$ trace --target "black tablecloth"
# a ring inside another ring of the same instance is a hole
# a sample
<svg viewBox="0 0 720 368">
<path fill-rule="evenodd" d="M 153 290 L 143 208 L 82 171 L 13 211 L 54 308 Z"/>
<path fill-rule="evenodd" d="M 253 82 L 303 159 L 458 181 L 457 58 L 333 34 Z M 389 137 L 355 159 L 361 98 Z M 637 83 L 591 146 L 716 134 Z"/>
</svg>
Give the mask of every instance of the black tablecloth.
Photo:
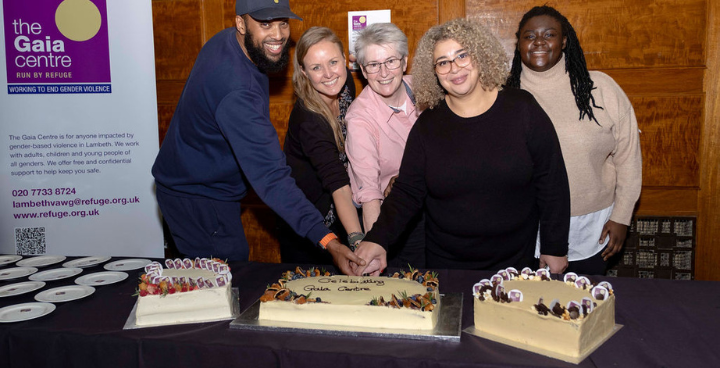
<svg viewBox="0 0 720 368">
<path fill-rule="evenodd" d="M 336 337 L 296 333 L 262 332 L 229 329 L 229 321 L 122 330 L 136 301 L 134 294 L 140 271 L 130 271 L 128 279 L 115 284 L 97 287 L 94 294 L 83 299 L 57 304 L 57 309 L 49 315 L 29 321 L 0 324 L 0 367 L 274 367 L 571 367 L 575 365 L 520 350 L 464 333 L 460 342 L 422 341 L 368 337 Z M 720 282 L 648 280 L 622 278 L 605 278 L 612 283 L 616 294 L 616 322 L 625 326 L 578 367 L 720 367 Z M 233 285 L 239 289 L 241 311 L 247 309 L 261 296 L 267 284 L 277 279 L 284 270 L 294 269 L 294 265 L 251 263 L 232 263 Z M 492 273 L 477 271 L 439 270 L 441 292 L 460 292 L 464 294 L 462 329 L 473 325 L 472 285 Z M 71 284 L 76 277 L 103 270 L 101 266 L 96 266 L 73 278 L 48 282 L 43 289 L 23 295 L 0 298 L 0 307 L 31 301 L 36 293 L 50 288 Z M 0 282 L 0 286 L 28 280 L 24 278 Z"/>
</svg>

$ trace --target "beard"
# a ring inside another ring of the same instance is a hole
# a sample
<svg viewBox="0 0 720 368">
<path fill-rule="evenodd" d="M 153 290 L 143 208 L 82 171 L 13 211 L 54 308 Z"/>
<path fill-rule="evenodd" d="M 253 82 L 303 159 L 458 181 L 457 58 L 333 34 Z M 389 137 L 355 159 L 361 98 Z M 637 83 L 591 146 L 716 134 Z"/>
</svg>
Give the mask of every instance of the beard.
<svg viewBox="0 0 720 368">
<path fill-rule="evenodd" d="M 262 73 L 276 73 L 285 69 L 289 63 L 290 58 L 289 53 L 289 46 L 287 42 L 283 46 L 280 57 L 276 62 L 267 57 L 265 50 L 262 46 L 262 42 L 258 45 L 254 43 L 254 35 L 248 30 L 244 38 L 244 45 L 251 60 Z"/>
</svg>

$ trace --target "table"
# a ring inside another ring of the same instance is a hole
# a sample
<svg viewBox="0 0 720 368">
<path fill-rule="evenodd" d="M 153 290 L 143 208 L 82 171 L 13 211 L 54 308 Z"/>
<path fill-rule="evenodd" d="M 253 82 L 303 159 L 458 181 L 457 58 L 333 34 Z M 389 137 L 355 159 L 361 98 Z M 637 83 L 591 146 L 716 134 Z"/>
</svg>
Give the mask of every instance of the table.
<svg viewBox="0 0 720 368">
<path fill-rule="evenodd" d="M 261 332 L 228 329 L 229 321 L 122 330 L 135 301 L 134 293 L 140 271 L 130 271 L 130 277 L 119 283 L 98 287 L 93 295 L 80 300 L 57 304 L 57 309 L 47 316 L 23 322 L 0 324 L 0 367 L 155 367 L 166 366 L 189 367 L 527 367 L 571 367 L 575 365 L 520 350 L 464 333 L 460 342 L 397 340 L 366 337 L 359 338 L 323 336 L 295 333 Z M 598 278 L 612 282 L 616 295 L 616 322 L 625 326 L 578 367 L 720 367 L 720 282 L 657 280 L 621 278 Z M 278 278 L 283 271 L 296 268 L 292 264 L 230 263 L 233 275 L 233 286 L 239 288 L 240 306 L 244 311 L 260 297 L 268 283 Z M 476 282 L 492 274 L 484 271 L 439 270 L 441 292 L 464 292 L 462 329 L 473 325 L 471 286 Z M 73 278 L 48 283 L 43 289 L 23 295 L 0 298 L 0 307 L 30 301 L 38 291 L 74 283 Z M 85 270 L 81 275 L 103 270 L 101 265 Z M 28 280 L 27 277 L 10 281 L 0 281 L 0 285 Z"/>
</svg>

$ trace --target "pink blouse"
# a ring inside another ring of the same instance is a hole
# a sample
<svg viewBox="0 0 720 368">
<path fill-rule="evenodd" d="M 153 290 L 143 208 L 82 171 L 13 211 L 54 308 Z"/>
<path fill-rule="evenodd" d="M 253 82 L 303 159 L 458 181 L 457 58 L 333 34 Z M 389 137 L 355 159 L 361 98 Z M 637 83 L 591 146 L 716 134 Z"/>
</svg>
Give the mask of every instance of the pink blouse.
<svg viewBox="0 0 720 368">
<path fill-rule="evenodd" d="M 353 199 L 359 205 L 376 199 L 384 200 L 383 193 L 391 178 L 398 174 L 407 138 L 410 131 L 420 113 L 416 108 L 410 95 L 406 96 L 405 111 L 396 112 L 384 102 L 380 96 L 367 85 L 351 105 L 346 115 L 347 127 L 347 135 L 345 148 L 349 161 L 349 173 Z M 407 75 L 402 78 L 408 86 L 412 86 L 412 77 Z"/>
</svg>

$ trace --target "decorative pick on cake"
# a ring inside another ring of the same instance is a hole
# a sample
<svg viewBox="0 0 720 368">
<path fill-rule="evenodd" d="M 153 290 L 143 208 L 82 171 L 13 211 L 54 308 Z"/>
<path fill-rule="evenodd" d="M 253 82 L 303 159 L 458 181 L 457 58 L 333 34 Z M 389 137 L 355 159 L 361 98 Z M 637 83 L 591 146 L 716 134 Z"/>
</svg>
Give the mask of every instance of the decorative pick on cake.
<svg viewBox="0 0 720 368">
<path fill-rule="evenodd" d="M 490 299 L 500 303 L 507 302 L 521 302 L 523 297 L 521 290 L 513 289 L 506 293 L 504 281 L 508 280 L 506 276 L 513 280 L 544 280 L 551 281 L 548 269 L 543 268 L 533 272 L 530 268 L 526 267 L 514 278 L 512 269 L 501 270 L 489 279 L 484 279 L 473 285 L 473 296 L 483 302 Z M 565 320 L 571 320 L 582 319 L 592 312 L 597 305 L 590 297 L 583 297 L 580 302 L 571 300 L 564 307 L 558 299 L 554 299 L 549 306 L 545 305 L 541 296 L 537 304 L 532 305 L 532 309 L 541 315 L 547 316 L 549 314 Z M 611 283 L 603 281 L 594 286 L 592 282 L 585 276 L 581 276 L 569 271 L 563 278 L 564 283 L 589 292 L 590 296 L 597 300 L 605 300 L 614 294 Z"/>
<path fill-rule="evenodd" d="M 566 283 L 571 283 L 574 285 L 575 282 L 578 277 L 579 276 L 575 273 L 573 272 L 569 272 L 565 274 L 563 280 Z"/>
<path fill-rule="evenodd" d="M 510 301 L 517 302 L 522 302 L 523 300 L 523 293 L 519 290 L 515 289 L 508 291 L 508 297 Z"/>
<path fill-rule="evenodd" d="M 505 293 L 505 289 L 503 285 L 499 284 L 495 286 L 493 294 L 493 300 L 497 301 L 501 301 L 503 298 L 503 294 L 505 294 L 505 300 L 507 300 L 507 296 Z"/>
<path fill-rule="evenodd" d="M 581 315 L 581 304 L 575 301 L 569 301 L 566 306 L 569 318 L 575 320 L 573 319 L 578 319 Z"/>
<path fill-rule="evenodd" d="M 480 300 L 483 301 L 487 298 L 492 298 L 492 293 L 493 285 L 491 281 L 487 279 L 483 279 L 474 285 L 473 290 L 473 295 Z"/>
<path fill-rule="evenodd" d="M 535 273 L 531 268 L 527 267 L 526 267 L 521 270 L 521 278 L 526 279 L 524 280 L 532 279 L 535 277 Z"/>
<path fill-rule="evenodd" d="M 135 294 L 140 296 L 155 295 L 164 296 L 168 294 L 173 294 L 177 292 L 187 292 L 204 288 L 210 288 L 218 286 L 222 286 L 230 284 L 232 277 L 229 267 L 226 263 L 218 259 L 209 260 L 204 258 L 196 258 L 194 261 L 188 258 L 182 259 L 165 259 L 165 264 L 168 269 L 202 269 L 218 273 L 215 269 L 222 269 L 224 273 L 217 275 L 214 280 L 206 279 L 201 277 L 193 278 L 182 276 L 174 276 L 170 277 L 163 275 L 163 268 L 161 264 L 157 262 L 152 262 L 144 268 L 145 274 L 141 275 L 139 284 Z"/>
<path fill-rule="evenodd" d="M 505 270 L 499 270 L 497 274 L 501 276 L 503 280 L 510 280 L 510 276 L 508 272 Z"/>
<path fill-rule="evenodd" d="M 601 286 L 596 286 L 591 289 L 591 295 L 597 300 L 606 300 L 609 296 L 609 292 L 605 287 Z"/>
<path fill-rule="evenodd" d="M 610 295 L 614 294 L 614 292 L 612 286 L 609 282 L 605 281 L 603 281 L 599 283 L 598 282 L 597 286 L 601 286 L 608 290 L 608 291 Z"/>
<path fill-rule="evenodd" d="M 586 316 L 591 312 L 593 311 L 595 304 L 589 297 L 585 297 L 583 298 L 582 298 L 581 302 L 583 313 Z"/>
<path fill-rule="evenodd" d="M 549 270 L 545 269 L 546 268 L 541 268 L 536 271 L 536 276 L 540 278 L 540 280 L 551 280 L 550 278 L 550 274 Z"/>
<path fill-rule="evenodd" d="M 587 277 L 583 276 L 579 276 L 575 281 L 575 286 L 578 288 L 582 289 L 586 289 L 587 287 L 592 285 L 590 281 Z"/>
</svg>

